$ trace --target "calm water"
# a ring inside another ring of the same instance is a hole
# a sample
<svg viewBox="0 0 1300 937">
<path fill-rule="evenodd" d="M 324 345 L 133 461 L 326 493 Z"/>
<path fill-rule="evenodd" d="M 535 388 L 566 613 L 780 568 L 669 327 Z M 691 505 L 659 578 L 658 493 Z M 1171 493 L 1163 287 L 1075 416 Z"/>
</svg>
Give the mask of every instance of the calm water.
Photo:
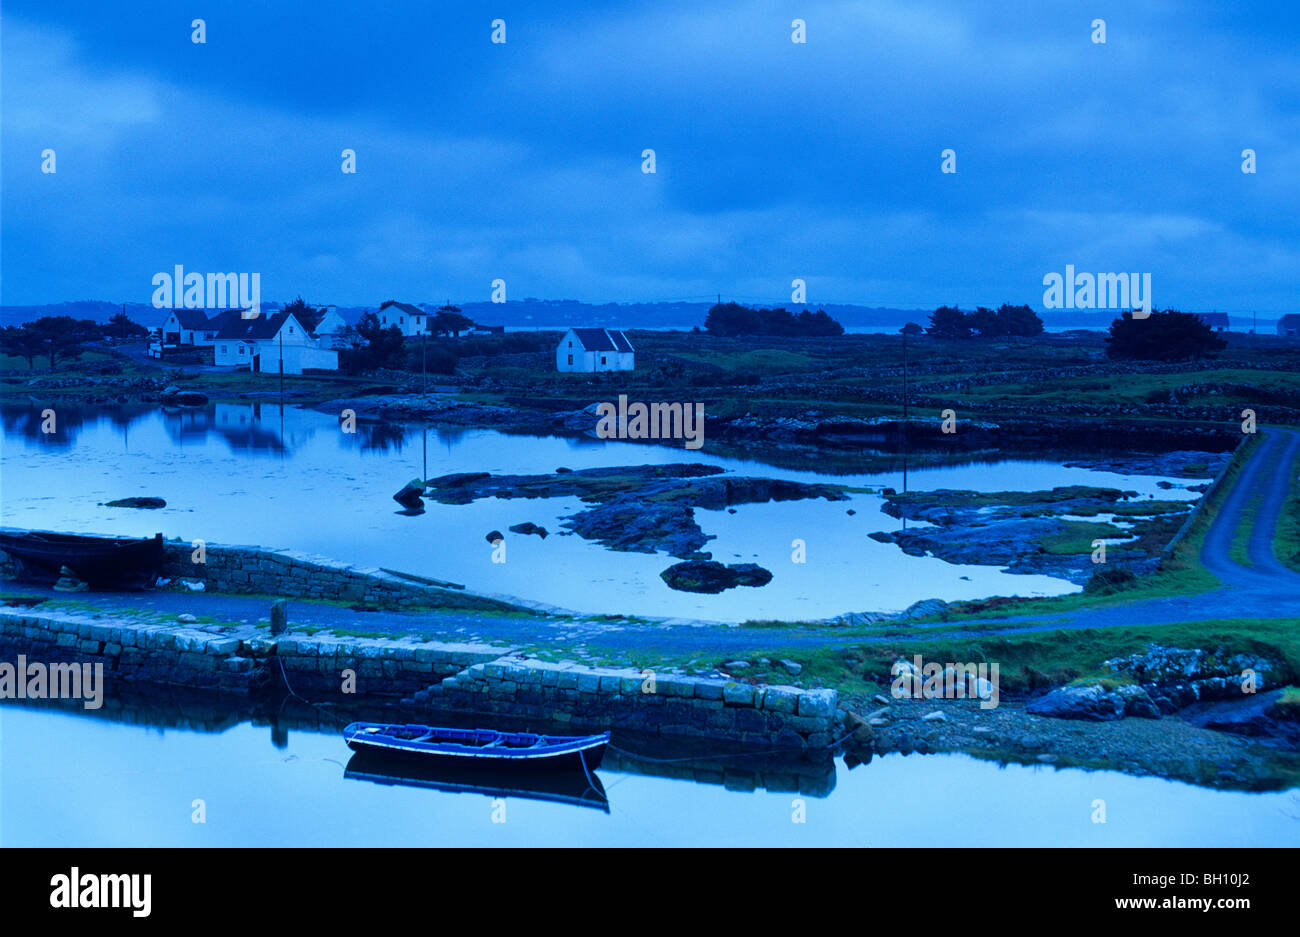
<svg viewBox="0 0 1300 937">
<path fill-rule="evenodd" d="M 1257 794 L 1215 791 L 1157 779 L 1048 767 L 1002 766 L 961 755 L 887 755 L 850 771 L 837 761 L 820 794 L 728 789 L 720 784 L 676 780 L 602 767 L 597 774 L 606 791 L 609 812 L 531 799 L 390 785 L 343 777 L 350 753 L 338 735 L 290 730 L 283 747 L 273 746 L 271 728 L 239 722 L 219 732 L 166 729 L 9 705 L 0 708 L 0 846 L 379 846 L 383 845 L 756 846 L 1293 846 L 1300 845 L 1300 796 L 1296 792 Z M 1091 822 L 1096 799 L 1106 803 L 1106 824 Z M 207 823 L 192 822 L 195 799 L 204 801 Z M 749 772 L 742 758 L 733 765 L 741 785 Z"/>
<path fill-rule="evenodd" d="M 549 473 L 556 469 L 703 461 L 737 473 L 815 482 L 905 488 L 901 473 L 830 476 L 661 446 L 417 427 L 363 426 L 357 434 L 342 433 L 333 415 L 269 404 L 219 404 L 199 411 L 61 411 L 57 434 L 41 435 L 37 410 L 5 409 L 0 514 L 4 525 L 125 535 L 152 535 L 287 548 L 464 583 L 473 590 L 522 597 L 580 611 L 737 621 L 753 618 L 822 618 L 850 611 L 901 609 L 921 598 L 970 599 L 996 594 L 1057 595 L 1079 589 L 1064 579 L 1001 573 L 996 566 L 954 565 L 932 557 L 909 557 L 896 547 L 868 539 L 869 532 L 898 529 L 901 522 L 880 512 L 881 497 L 861 494 L 847 502 L 805 501 L 737 506 L 736 512 L 696 510 L 697 523 L 716 538 L 705 547 L 723 562 L 756 562 L 773 572 L 771 584 L 708 596 L 671 591 L 658 574 L 677 560 L 665 554 L 618 553 L 560 531 L 561 518 L 582 509 L 578 499 L 489 499 L 469 505 L 432 505 L 419 517 L 402 516 L 390 496 L 411 478 L 456 472 Z M 1195 498 L 1182 488 L 1162 492 L 1155 476 L 1126 476 L 1046 462 L 1013 460 L 910 471 L 906 488 L 1033 489 L 1072 484 L 1106 485 L 1161 498 Z M 555 532 L 547 539 L 506 533 L 506 563 L 495 563 L 484 535 L 529 520 Z M 106 508 L 100 503 L 132 495 L 162 496 L 169 506 L 157 511 Z M 806 542 L 806 563 L 793 562 L 792 541 Z"/>
</svg>

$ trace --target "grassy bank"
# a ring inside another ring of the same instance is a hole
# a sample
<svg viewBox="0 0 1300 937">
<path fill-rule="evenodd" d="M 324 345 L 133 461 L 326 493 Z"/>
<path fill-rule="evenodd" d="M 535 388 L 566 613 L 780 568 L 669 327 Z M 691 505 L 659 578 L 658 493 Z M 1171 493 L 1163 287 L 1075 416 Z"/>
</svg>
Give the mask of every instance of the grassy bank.
<svg viewBox="0 0 1300 937">
<path fill-rule="evenodd" d="M 1300 573 L 1300 459 L 1288 466 L 1281 469 L 1288 471 L 1290 480 L 1289 493 L 1284 505 L 1275 530 L 1273 546 L 1275 554 L 1282 563 Z"/>
<path fill-rule="evenodd" d="M 1102 666 L 1104 660 L 1144 652 L 1150 644 L 1189 649 L 1202 649 L 1212 655 L 1254 654 L 1277 662 L 1284 668 L 1278 679 L 1293 683 L 1300 679 L 1300 619 L 1225 619 L 1204 622 L 965 637 L 915 632 L 890 640 L 831 648 L 783 647 L 777 642 L 765 645 L 758 634 L 751 652 L 728 652 L 727 659 L 799 662 L 803 670 L 794 678 L 776 663 L 765 669 L 756 665 L 744 672 L 744 679 L 832 688 L 849 697 L 888 692 L 890 666 L 895 660 L 920 654 L 927 661 L 998 664 L 1001 691 L 1013 694 L 1079 681 L 1116 682 L 1116 675 Z M 704 670 L 719 667 L 721 658 L 659 652 L 652 647 L 631 651 L 607 649 L 594 642 L 586 647 L 592 659 L 604 665 L 654 669 L 677 668 Z M 541 647 L 525 649 L 545 657 L 564 657 L 572 651 Z"/>
<path fill-rule="evenodd" d="M 933 616 L 919 621 L 957 622 L 997 615 L 1049 615 L 1075 611 L 1086 608 L 1111 606 L 1141 600 L 1200 594 L 1218 587 L 1220 581 L 1204 568 L 1199 559 L 1206 535 L 1213 520 L 1259 442 L 1260 436 L 1250 436 L 1237 448 L 1217 487 L 1203 501 L 1185 534 L 1170 547 L 1157 572 L 1138 578 L 1127 585 L 1101 590 L 1048 598 L 999 597 L 952 604 L 943 617 Z"/>
</svg>

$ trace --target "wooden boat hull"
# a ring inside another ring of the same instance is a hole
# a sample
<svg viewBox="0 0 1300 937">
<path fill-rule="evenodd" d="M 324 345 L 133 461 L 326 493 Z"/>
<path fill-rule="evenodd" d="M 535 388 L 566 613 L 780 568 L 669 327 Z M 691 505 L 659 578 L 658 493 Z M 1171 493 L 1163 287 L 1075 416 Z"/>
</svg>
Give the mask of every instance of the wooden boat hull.
<svg viewBox="0 0 1300 937">
<path fill-rule="evenodd" d="M 29 532 L 18 534 L 0 534 L 0 549 L 18 561 L 22 568 L 23 578 L 48 582 L 58 580 L 62 566 L 68 567 L 82 580 L 94 587 L 149 588 L 155 583 L 162 569 L 164 554 L 162 535 L 147 539 L 107 538 L 40 532 Z"/>
<path fill-rule="evenodd" d="M 398 760 L 491 765 L 514 770 L 567 770 L 584 767 L 588 772 L 599 767 L 610 733 L 586 736 L 553 736 L 479 729 L 458 729 L 416 725 L 397 725 L 370 723 L 352 723 L 344 729 L 345 741 L 353 751 L 379 754 Z"/>
</svg>

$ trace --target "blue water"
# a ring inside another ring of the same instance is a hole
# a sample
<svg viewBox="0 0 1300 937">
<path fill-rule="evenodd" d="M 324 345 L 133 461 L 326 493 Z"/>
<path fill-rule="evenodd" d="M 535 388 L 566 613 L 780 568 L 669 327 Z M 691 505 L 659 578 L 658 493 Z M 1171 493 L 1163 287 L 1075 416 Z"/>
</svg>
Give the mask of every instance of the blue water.
<svg viewBox="0 0 1300 937">
<path fill-rule="evenodd" d="M 9 705 L 0 708 L 0 846 L 508 846 L 541 845 L 590 846 L 1300 846 L 1300 794 L 1222 792 L 1159 779 L 1041 766 L 1000 765 L 961 755 L 886 755 L 850 771 L 837 761 L 833 790 L 825 797 L 761 790 L 740 793 L 721 786 L 602 769 L 597 772 L 608 797 L 609 813 L 562 804 L 375 784 L 342 776 L 350 754 L 338 735 L 290 730 L 285 748 L 273 746 L 270 728 L 241 722 L 218 733 L 158 728 Z M 1097 799 L 1105 802 L 1106 823 L 1093 823 Z M 202 800 L 207 822 L 194 823 L 195 801 Z"/>
<path fill-rule="evenodd" d="M 561 531 L 562 518 L 583 508 L 578 499 L 486 499 L 469 505 L 428 504 L 423 516 L 401 516 L 390 496 L 412 478 L 458 472 L 549 473 L 558 468 L 701 462 L 741 474 L 869 487 L 1029 490 L 1065 485 L 1098 485 L 1138 491 L 1142 497 L 1194 498 L 1185 488 L 1162 491 L 1157 476 L 1131 476 L 1017 458 L 910 471 L 905 482 L 901 472 L 831 476 L 665 446 L 554 437 L 512 436 L 489 430 L 437 430 L 418 427 L 362 427 L 357 434 L 342 433 L 335 415 L 269 404 L 219 404 L 198 411 L 149 411 L 129 417 L 110 411 L 89 411 L 80 423 L 67 412 L 53 437 L 21 427 L 34 411 L 5 409 L 4 461 L 0 462 L 0 517 L 5 525 L 119 535 L 153 535 L 294 549 L 466 584 L 476 591 L 523 598 L 584 612 L 742 621 L 755 618 L 816 619 L 854 611 L 897 611 L 925 597 L 956 601 L 998 595 L 1057 596 L 1080 588 L 1063 578 L 1002 573 L 997 565 L 954 565 L 932 557 L 908 557 L 897 546 L 869 539 L 870 532 L 896 530 L 902 522 L 883 513 L 881 496 L 862 493 L 847 501 L 812 500 L 743 505 L 730 512 L 696 510 L 697 524 L 714 539 L 705 547 L 721 562 L 756 562 L 774 573 L 769 585 L 706 596 L 670 590 L 658 574 L 678 560 L 666 554 L 617 552 Z M 507 534 L 505 563 L 495 562 L 485 535 L 529 520 L 552 531 L 548 538 Z M 102 502 L 135 495 L 163 497 L 169 506 L 157 512 L 110 508 Z M 804 541 L 803 562 L 796 562 L 795 540 Z"/>
</svg>

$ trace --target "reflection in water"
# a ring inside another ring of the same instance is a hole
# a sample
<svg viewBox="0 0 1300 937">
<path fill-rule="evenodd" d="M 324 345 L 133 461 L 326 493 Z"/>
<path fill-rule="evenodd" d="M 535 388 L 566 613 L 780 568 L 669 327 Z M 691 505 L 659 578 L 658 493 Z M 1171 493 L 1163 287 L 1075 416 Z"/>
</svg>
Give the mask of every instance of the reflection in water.
<svg viewBox="0 0 1300 937">
<path fill-rule="evenodd" d="M 109 695 L 102 710 L 88 713 L 77 704 L 0 704 L 0 813 L 4 814 L 3 846 L 391 846 L 396 845 L 935 846 L 1292 846 L 1300 841 L 1300 804 L 1294 791 L 1253 795 L 1113 772 L 984 762 L 962 755 L 886 755 L 837 776 L 834 762 L 783 761 L 712 750 L 672 751 L 659 742 L 616 736 L 621 750 L 608 750 L 599 776 L 607 796 L 561 784 L 477 777 L 468 780 L 381 769 L 350 758 L 338 729 L 355 717 L 399 720 L 410 714 L 378 709 L 355 713 L 267 699 L 257 702 L 161 693 L 146 697 L 137 690 L 134 697 Z M 1124 823 L 1089 824 L 1087 806 L 1099 797 L 1123 815 Z M 191 803 L 200 796 L 220 822 L 191 823 Z M 806 822 L 790 822 L 795 808 L 806 812 Z M 453 715 L 439 713 L 436 720 L 454 726 Z M 472 791 L 483 797 L 449 796 Z"/>
<path fill-rule="evenodd" d="M 471 764 L 421 763 L 410 759 L 402 760 L 361 752 L 353 755 L 346 767 L 345 778 L 383 784 L 426 788 L 447 793 L 472 793 L 494 798 L 522 798 L 594 808 L 609 814 L 609 802 L 599 776 L 574 767 L 542 769 L 519 766 L 505 768 Z"/>
<path fill-rule="evenodd" d="M 456 711 L 434 712 L 373 704 L 367 707 L 330 704 L 308 705 L 293 697 L 238 698 L 178 688 L 136 687 L 118 681 L 107 684 L 102 708 L 86 711 L 80 701 L 6 701 L 6 706 L 33 711 L 53 711 L 105 724 L 114 723 L 219 735 L 245 724 L 269 729 L 269 741 L 276 750 L 288 750 L 291 732 L 334 735 L 352 721 L 420 722 L 459 728 L 481 728 L 487 722 L 499 730 L 550 733 L 569 731 L 569 726 L 541 724 L 507 716 L 486 716 Z M 737 749 L 729 743 L 667 739 L 616 730 L 604 753 L 602 769 L 622 774 L 686 781 L 741 792 L 765 790 L 825 798 L 835 789 L 835 764 L 829 752 L 809 755 L 800 752 Z M 496 797 L 516 796 L 599 807 L 609 812 L 604 789 L 594 771 L 589 782 L 582 768 L 460 766 L 362 752 L 351 755 L 346 774 L 348 778 L 458 792 L 476 791 Z"/>
<path fill-rule="evenodd" d="M 752 619 L 814 620 L 851 612 L 902 610 L 919 599 L 966 600 L 998 595 L 1059 595 L 1080 588 L 1062 577 L 1004 574 L 997 566 L 955 565 L 933 557 L 917 557 L 869 536 L 904 523 L 885 513 L 882 496 L 865 491 L 850 494 L 851 505 L 823 500 L 746 504 L 733 511 L 696 509 L 694 516 L 715 559 L 753 561 L 774 574 L 763 589 L 732 589 L 716 595 L 673 591 L 660 575 L 675 560 L 666 553 L 618 551 L 572 533 L 571 517 L 585 507 L 575 498 L 491 498 L 460 506 L 427 501 L 419 516 L 402 516 L 391 495 L 413 479 L 466 471 L 529 475 L 571 469 L 701 462 L 740 474 L 807 482 L 842 482 L 863 487 L 1035 489 L 1067 484 L 1098 484 L 1163 497 L 1195 497 L 1184 489 L 1163 492 L 1154 476 L 1137 477 L 1062 465 L 1060 461 L 1029 462 L 1004 459 L 985 466 L 962 467 L 951 454 L 945 469 L 924 469 L 915 447 L 908 452 L 906 483 L 897 474 L 844 476 L 795 473 L 756 461 L 752 451 L 743 462 L 665 446 L 389 424 L 353 424 L 334 414 L 267 402 L 150 409 L 134 417 L 105 408 L 68 411 L 62 449 L 21 437 L 39 432 L 39 412 L 25 406 L 5 414 L 14 426 L 2 468 L 6 522 L 10 526 L 124 536 L 151 535 L 292 548 L 363 566 L 395 569 L 425 578 L 462 583 L 472 591 L 519 597 L 585 613 L 615 613 L 739 622 Z M 494 562 L 484 535 L 528 522 L 556 532 L 546 539 L 509 536 L 509 562 Z M 168 506 L 150 514 L 107 507 L 108 502 L 130 495 L 162 497 Z M 803 540 L 816 561 L 791 563 L 791 544 Z M 78 434 L 75 458 L 68 458 L 66 439 Z"/>
<path fill-rule="evenodd" d="M 225 442 L 233 452 L 250 455 L 283 455 L 300 449 L 323 426 L 319 414 L 289 405 L 258 403 L 214 403 L 199 407 L 173 407 L 148 404 L 103 406 L 60 403 L 52 408 L 41 404 L 0 406 L 0 419 L 7 435 L 20 436 L 50 449 L 68 449 L 74 445 L 83 431 L 104 424 L 119 429 L 125 451 L 130 451 L 131 427 L 143 420 L 159 417 L 168 437 L 179 447 L 200 444 L 214 437 Z M 357 423 L 353 433 L 338 433 L 340 446 L 370 452 L 401 451 L 410 428 L 398 423 Z M 434 436 L 451 446 L 469 431 L 459 428 L 438 429 Z M 44 415 L 48 409 L 55 409 L 54 432 L 46 432 L 47 421 Z"/>
</svg>

